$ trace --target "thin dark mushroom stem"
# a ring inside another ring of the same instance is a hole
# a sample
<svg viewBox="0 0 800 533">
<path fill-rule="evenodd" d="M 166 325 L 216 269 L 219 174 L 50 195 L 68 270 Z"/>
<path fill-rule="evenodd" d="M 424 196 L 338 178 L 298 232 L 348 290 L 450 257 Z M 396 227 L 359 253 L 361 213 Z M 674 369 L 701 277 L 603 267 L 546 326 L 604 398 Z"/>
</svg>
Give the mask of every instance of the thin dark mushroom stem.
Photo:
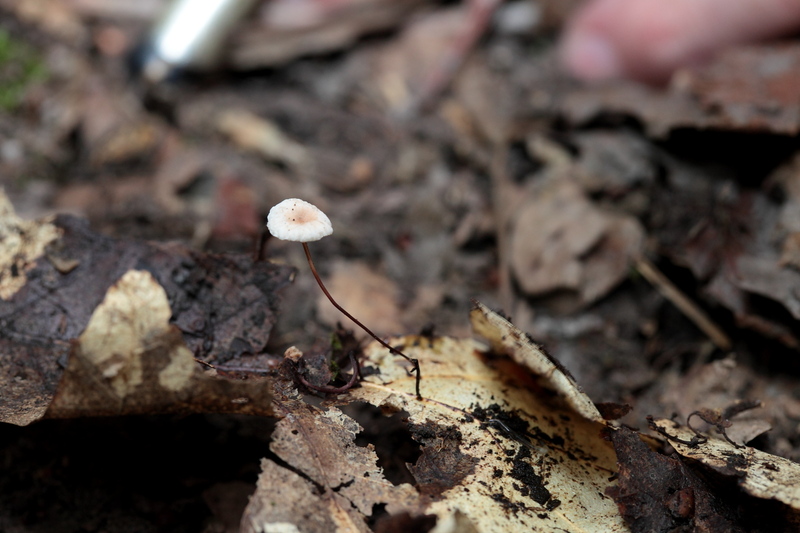
<svg viewBox="0 0 800 533">
<path fill-rule="evenodd" d="M 415 373 L 416 379 L 415 388 L 417 399 L 421 400 L 420 387 L 421 376 L 420 367 L 418 359 L 410 357 L 393 347 L 379 337 L 336 302 L 325 286 L 315 267 L 311 257 L 309 248 L 306 242 L 302 242 L 304 251 L 312 273 L 323 292 L 332 304 L 336 308 L 374 339 L 390 351 L 393 355 L 398 355 L 410 362 L 413 366 L 411 373 Z"/>
</svg>

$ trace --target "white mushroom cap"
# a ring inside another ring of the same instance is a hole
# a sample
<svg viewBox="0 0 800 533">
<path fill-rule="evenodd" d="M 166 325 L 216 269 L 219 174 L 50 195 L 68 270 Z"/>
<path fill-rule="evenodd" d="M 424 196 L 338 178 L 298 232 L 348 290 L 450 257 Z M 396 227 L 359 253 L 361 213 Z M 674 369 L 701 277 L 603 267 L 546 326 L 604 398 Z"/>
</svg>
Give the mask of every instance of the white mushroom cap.
<svg viewBox="0 0 800 533">
<path fill-rule="evenodd" d="M 316 241 L 331 234 L 333 230 L 330 220 L 322 211 L 312 204 L 296 198 L 290 198 L 283 201 L 271 208 L 267 218 L 267 226 L 271 234 L 278 239 L 290 241 L 309 242 Z"/>
</svg>

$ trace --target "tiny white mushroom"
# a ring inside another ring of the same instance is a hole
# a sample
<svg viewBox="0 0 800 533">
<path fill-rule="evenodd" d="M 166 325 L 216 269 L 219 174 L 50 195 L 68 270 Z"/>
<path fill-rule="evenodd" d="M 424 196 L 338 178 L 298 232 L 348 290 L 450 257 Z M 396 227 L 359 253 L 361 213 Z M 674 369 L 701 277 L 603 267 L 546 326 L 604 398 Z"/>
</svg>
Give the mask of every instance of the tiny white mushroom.
<svg viewBox="0 0 800 533">
<path fill-rule="evenodd" d="M 321 210 L 312 204 L 303 200 L 295 198 L 291 198 L 282 201 L 271 209 L 267 218 L 267 226 L 271 234 L 277 238 L 282 240 L 304 242 L 311 242 L 319 240 L 333 232 L 330 220 Z"/>
<path fill-rule="evenodd" d="M 415 386 L 416 398 L 422 399 L 420 391 L 421 370 L 417 359 L 411 358 L 379 337 L 336 302 L 325 286 L 315 267 L 307 243 L 318 240 L 333 233 L 331 221 L 322 211 L 312 204 L 298 198 L 289 198 L 272 207 L 267 218 L 267 226 L 271 234 L 275 237 L 282 240 L 301 242 L 308 262 L 313 275 L 324 294 L 337 309 L 393 354 L 401 356 L 413 365 L 411 372 L 416 374 Z M 354 370 L 353 377 L 346 388 L 350 387 L 354 383 L 358 372 Z M 347 389 L 334 389 L 316 388 L 319 390 L 342 391 Z"/>
</svg>

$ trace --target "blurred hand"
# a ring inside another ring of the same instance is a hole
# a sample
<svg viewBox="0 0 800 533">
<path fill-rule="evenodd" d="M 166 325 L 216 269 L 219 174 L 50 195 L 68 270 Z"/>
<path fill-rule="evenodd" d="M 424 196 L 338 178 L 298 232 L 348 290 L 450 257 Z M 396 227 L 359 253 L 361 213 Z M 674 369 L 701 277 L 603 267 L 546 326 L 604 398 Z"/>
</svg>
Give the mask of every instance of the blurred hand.
<svg viewBox="0 0 800 533">
<path fill-rule="evenodd" d="M 675 69 L 703 62 L 722 49 L 731 45 L 777 37 L 800 30 L 800 0 L 589 0 L 575 15 L 567 25 L 560 44 L 562 63 L 577 78 L 587 81 L 595 81 L 625 77 L 649 83 L 663 83 Z"/>
</svg>

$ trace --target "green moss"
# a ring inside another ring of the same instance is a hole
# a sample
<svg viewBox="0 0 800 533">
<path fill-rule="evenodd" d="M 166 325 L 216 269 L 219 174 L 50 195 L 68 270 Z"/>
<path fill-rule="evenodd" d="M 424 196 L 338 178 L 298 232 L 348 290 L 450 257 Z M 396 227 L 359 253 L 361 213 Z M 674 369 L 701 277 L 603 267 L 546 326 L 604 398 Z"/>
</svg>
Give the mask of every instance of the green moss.
<svg viewBox="0 0 800 533">
<path fill-rule="evenodd" d="M 332 332 L 330 338 L 330 343 L 332 350 L 337 351 L 337 350 L 341 350 L 343 349 L 343 345 L 341 340 L 337 334 L 336 332 Z"/>
<path fill-rule="evenodd" d="M 0 111 L 12 111 L 19 106 L 29 85 L 47 78 L 47 70 L 45 64 L 34 49 L 25 43 L 11 37 L 7 31 L 0 29 Z"/>
<path fill-rule="evenodd" d="M 339 365 L 335 360 L 331 360 L 330 363 L 329 367 L 332 374 L 332 378 L 330 379 L 334 380 L 338 377 L 341 371 L 341 367 Z"/>
</svg>

